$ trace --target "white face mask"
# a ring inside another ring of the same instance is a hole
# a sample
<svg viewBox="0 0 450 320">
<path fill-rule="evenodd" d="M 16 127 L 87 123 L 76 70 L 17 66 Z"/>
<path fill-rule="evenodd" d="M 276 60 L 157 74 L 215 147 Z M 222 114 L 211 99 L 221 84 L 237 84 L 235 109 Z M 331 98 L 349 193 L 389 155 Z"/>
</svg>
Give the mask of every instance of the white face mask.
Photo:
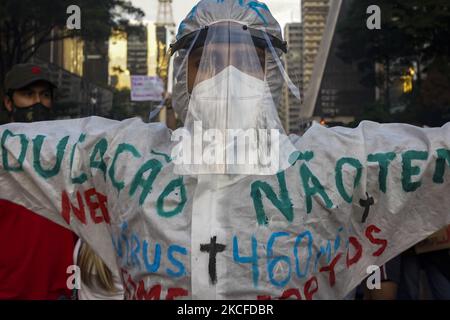
<svg viewBox="0 0 450 320">
<path fill-rule="evenodd" d="M 195 121 L 202 121 L 204 129 L 236 129 L 267 128 L 266 119 L 273 107 L 272 99 L 269 88 L 264 81 L 248 75 L 242 72 L 233 66 L 229 66 L 223 70 L 213 78 L 202 82 L 195 86 L 191 95 L 186 121 L 186 125 Z"/>
<path fill-rule="evenodd" d="M 260 175 L 275 174 L 280 168 L 280 148 L 285 145 L 288 138 L 284 135 L 270 91 L 268 84 L 264 81 L 243 73 L 233 66 L 229 66 L 214 77 L 204 81 L 195 86 L 191 95 L 184 128 L 184 134 L 190 134 L 191 145 L 179 143 L 177 151 L 182 153 L 185 158 L 181 161 L 180 154 L 176 155 L 175 170 L 178 174 L 253 174 Z M 191 154 L 187 156 L 186 149 L 191 149 Z M 287 150 L 293 151 L 292 144 Z"/>
</svg>

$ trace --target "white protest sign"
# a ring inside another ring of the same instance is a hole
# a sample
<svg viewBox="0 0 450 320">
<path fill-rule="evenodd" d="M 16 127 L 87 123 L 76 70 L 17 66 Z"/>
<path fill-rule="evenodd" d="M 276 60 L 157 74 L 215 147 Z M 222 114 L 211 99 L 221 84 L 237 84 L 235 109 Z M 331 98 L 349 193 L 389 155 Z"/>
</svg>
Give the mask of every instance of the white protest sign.
<svg viewBox="0 0 450 320">
<path fill-rule="evenodd" d="M 303 137 L 292 137 L 297 151 L 292 154 L 293 166 L 273 176 L 215 175 L 183 176 L 175 175 L 171 152 L 170 130 L 160 124 L 146 124 L 136 118 L 120 122 L 94 117 L 82 119 L 28 124 L 16 123 L 0 126 L 0 198 L 12 201 L 75 231 L 113 268 L 120 272 L 124 281 L 125 294 L 127 299 L 339 299 L 344 297 L 367 276 L 367 267 L 384 263 L 450 223 L 450 198 L 448 192 L 450 185 L 450 123 L 442 128 L 424 129 L 406 125 L 364 122 L 356 129 L 336 128 L 328 129 L 315 124 Z"/>
<path fill-rule="evenodd" d="M 160 101 L 163 99 L 164 89 L 164 84 L 162 80 L 158 77 L 142 76 L 131 76 L 131 101 Z"/>
</svg>

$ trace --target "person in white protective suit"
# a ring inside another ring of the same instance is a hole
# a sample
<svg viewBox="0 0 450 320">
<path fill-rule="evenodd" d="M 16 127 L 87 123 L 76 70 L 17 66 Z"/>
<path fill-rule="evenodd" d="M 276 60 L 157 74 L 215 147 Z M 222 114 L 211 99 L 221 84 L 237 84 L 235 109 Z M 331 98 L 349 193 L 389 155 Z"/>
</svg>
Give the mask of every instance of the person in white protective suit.
<svg viewBox="0 0 450 320">
<path fill-rule="evenodd" d="M 450 184 L 450 124 L 441 128 L 423 129 L 407 125 L 364 122 L 356 129 L 311 127 L 303 137 L 285 135 L 276 112 L 283 82 L 298 96 L 283 68 L 280 57 L 287 48 L 282 39 L 280 27 L 264 3 L 251 0 L 201 0 L 181 23 L 176 42 L 171 47 L 176 78 L 173 90 L 174 109 L 184 122 L 184 127 L 174 132 L 159 123 L 144 124 L 139 118 L 120 122 L 96 117 L 82 119 L 1 126 L 0 197 L 22 205 L 76 232 L 110 267 L 121 275 L 126 299 L 266 299 L 270 298 L 319 299 L 343 298 L 367 276 L 367 267 L 381 265 L 450 222 L 450 198 L 446 194 Z"/>
</svg>

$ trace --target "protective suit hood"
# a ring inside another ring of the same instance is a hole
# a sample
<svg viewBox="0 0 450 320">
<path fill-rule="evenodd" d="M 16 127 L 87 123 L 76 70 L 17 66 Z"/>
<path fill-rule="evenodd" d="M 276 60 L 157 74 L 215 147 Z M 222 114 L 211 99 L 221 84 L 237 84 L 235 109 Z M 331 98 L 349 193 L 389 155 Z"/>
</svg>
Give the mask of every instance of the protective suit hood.
<svg viewBox="0 0 450 320">
<path fill-rule="evenodd" d="M 251 28 L 264 31 L 275 38 L 282 39 L 281 27 L 272 15 L 267 5 L 258 1 L 250 0 L 202 0 L 195 6 L 181 23 L 178 30 L 177 37 L 177 41 L 187 35 L 218 22 L 223 21 L 233 21 L 247 26 Z M 187 69 L 183 63 L 189 50 L 180 50 L 178 55 L 174 58 L 174 69 L 177 76 L 173 88 L 173 106 L 181 120 L 185 120 L 190 99 L 187 84 Z M 267 56 L 267 62 L 266 79 L 270 86 L 274 102 L 277 105 L 280 99 L 283 84 L 282 75 L 274 58 Z M 281 51 L 277 53 L 281 56 Z"/>
</svg>

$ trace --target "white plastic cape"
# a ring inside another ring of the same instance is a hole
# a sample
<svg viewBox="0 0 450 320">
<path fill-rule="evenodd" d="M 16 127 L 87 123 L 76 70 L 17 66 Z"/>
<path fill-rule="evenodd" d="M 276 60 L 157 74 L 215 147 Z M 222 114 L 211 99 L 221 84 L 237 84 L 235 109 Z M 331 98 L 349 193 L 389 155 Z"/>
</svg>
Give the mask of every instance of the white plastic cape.
<svg viewBox="0 0 450 320">
<path fill-rule="evenodd" d="M 128 299 L 172 299 L 177 298 L 236 299 L 279 298 L 326 299 L 343 298 L 368 275 L 365 271 L 369 265 L 381 265 L 450 222 L 450 198 L 448 194 L 450 182 L 450 125 L 434 129 L 423 129 L 407 125 L 364 122 L 356 129 L 336 128 L 328 129 L 316 124 L 302 137 L 291 136 L 297 151 L 291 157 L 292 166 L 275 176 L 203 175 L 198 177 L 174 175 L 171 158 L 170 130 L 159 124 L 144 124 L 138 118 L 120 122 L 93 117 L 83 119 L 0 126 L 0 198 L 19 204 L 74 231 L 98 253 L 112 269 L 119 268 Z"/>
</svg>

